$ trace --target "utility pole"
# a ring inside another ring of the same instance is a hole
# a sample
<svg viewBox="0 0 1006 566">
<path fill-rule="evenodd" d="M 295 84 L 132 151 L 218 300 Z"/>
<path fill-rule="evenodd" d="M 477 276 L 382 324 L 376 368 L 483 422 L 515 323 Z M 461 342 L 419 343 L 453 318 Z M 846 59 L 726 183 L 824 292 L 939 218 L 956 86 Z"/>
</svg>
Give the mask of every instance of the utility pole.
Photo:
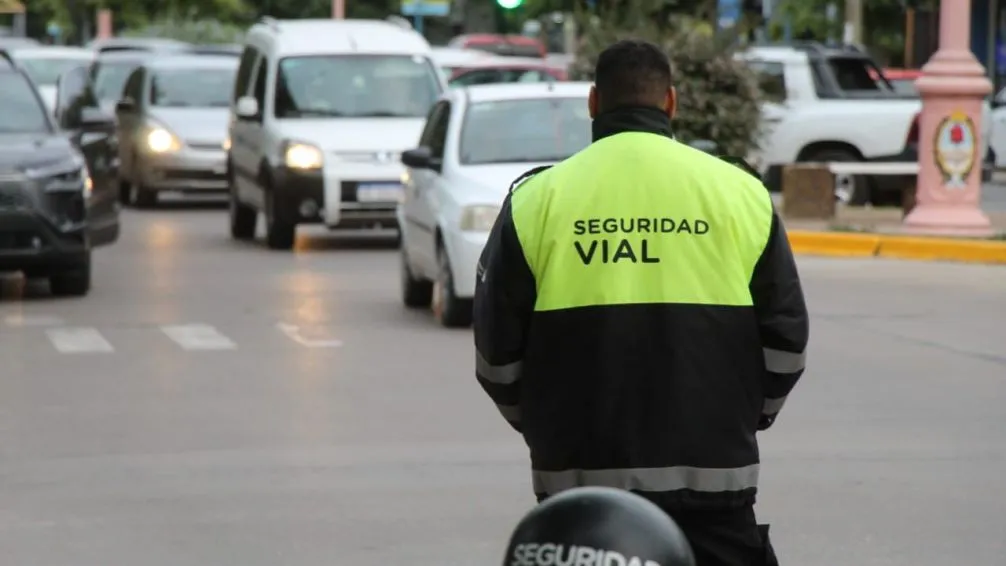
<svg viewBox="0 0 1006 566">
<path fill-rule="evenodd" d="M 331 9 L 332 7 L 332 18 L 340 20 L 345 18 L 345 0 L 332 0 Z"/>
<path fill-rule="evenodd" d="M 849 44 L 862 45 L 863 31 L 863 14 L 862 0 L 845 0 L 845 23 L 843 37 L 843 42 Z"/>
</svg>

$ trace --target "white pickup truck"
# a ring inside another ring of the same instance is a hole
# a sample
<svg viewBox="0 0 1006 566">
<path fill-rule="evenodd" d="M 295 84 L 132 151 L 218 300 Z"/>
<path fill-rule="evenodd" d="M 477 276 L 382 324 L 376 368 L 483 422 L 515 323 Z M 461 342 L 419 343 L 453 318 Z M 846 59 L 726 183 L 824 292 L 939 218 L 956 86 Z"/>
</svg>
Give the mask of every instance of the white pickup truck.
<svg viewBox="0 0 1006 566">
<path fill-rule="evenodd" d="M 749 159 L 758 170 L 769 190 L 779 190 L 783 166 L 797 162 L 847 162 L 851 161 L 900 162 L 917 160 L 918 123 L 921 101 L 917 95 L 898 94 L 885 79 L 876 80 L 883 75 L 869 56 L 852 47 L 829 47 L 816 43 L 798 43 L 781 46 L 754 46 L 738 54 L 760 74 L 762 89 L 769 101 L 763 105 L 763 130 L 760 147 Z M 875 177 L 840 175 L 836 179 L 836 196 L 849 204 L 894 204 L 900 202 L 900 188 L 912 180 L 904 177 Z M 991 127 L 991 108 L 986 105 L 982 126 L 981 155 L 988 156 L 988 133 Z"/>
</svg>

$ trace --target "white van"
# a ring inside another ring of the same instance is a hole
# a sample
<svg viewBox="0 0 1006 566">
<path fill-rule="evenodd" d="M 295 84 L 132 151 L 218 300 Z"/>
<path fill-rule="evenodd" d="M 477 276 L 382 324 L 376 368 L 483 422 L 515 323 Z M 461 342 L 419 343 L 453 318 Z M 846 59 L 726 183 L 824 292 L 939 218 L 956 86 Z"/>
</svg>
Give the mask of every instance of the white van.
<svg viewBox="0 0 1006 566">
<path fill-rule="evenodd" d="M 390 22 L 366 20 L 277 20 L 266 17 L 248 31 L 235 83 L 228 138 L 228 174 L 230 181 L 230 229 L 234 239 L 253 239 L 259 211 L 266 219 L 266 242 L 271 249 L 292 249 L 297 224 L 321 223 L 331 228 L 397 227 L 396 208 L 402 197 L 400 152 L 416 145 L 430 108 L 447 86 L 431 59 L 431 47 L 419 33 Z"/>
</svg>

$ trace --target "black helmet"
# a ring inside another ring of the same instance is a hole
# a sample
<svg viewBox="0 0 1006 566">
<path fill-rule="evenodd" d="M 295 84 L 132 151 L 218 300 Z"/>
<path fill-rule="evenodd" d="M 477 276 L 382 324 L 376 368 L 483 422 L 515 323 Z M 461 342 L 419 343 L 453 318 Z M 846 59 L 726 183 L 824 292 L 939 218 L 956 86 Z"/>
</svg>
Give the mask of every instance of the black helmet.
<svg viewBox="0 0 1006 566">
<path fill-rule="evenodd" d="M 598 487 L 583 487 L 567 490 L 546 500 L 530 511 L 517 526 L 510 539 L 503 566 L 573 566 L 585 564 L 592 566 L 695 566 L 692 550 L 683 533 L 673 520 L 656 505 L 628 491 Z"/>
</svg>

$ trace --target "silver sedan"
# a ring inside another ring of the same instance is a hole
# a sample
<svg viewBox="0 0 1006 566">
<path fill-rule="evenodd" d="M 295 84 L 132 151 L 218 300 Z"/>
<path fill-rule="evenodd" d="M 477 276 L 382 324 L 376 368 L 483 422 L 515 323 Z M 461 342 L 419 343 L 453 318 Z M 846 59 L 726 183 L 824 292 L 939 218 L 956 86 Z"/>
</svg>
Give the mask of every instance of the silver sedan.
<svg viewBox="0 0 1006 566">
<path fill-rule="evenodd" d="M 239 57 L 226 55 L 196 55 L 186 54 L 153 58 L 137 68 L 127 80 L 122 97 L 116 107 L 119 143 L 121 196 L 122 203 L 146 207 L 156 205 L 159 192 L 178 191 L 188 193 L 226 191 L 226 142 L 230 100 Z"/>
</svg>

